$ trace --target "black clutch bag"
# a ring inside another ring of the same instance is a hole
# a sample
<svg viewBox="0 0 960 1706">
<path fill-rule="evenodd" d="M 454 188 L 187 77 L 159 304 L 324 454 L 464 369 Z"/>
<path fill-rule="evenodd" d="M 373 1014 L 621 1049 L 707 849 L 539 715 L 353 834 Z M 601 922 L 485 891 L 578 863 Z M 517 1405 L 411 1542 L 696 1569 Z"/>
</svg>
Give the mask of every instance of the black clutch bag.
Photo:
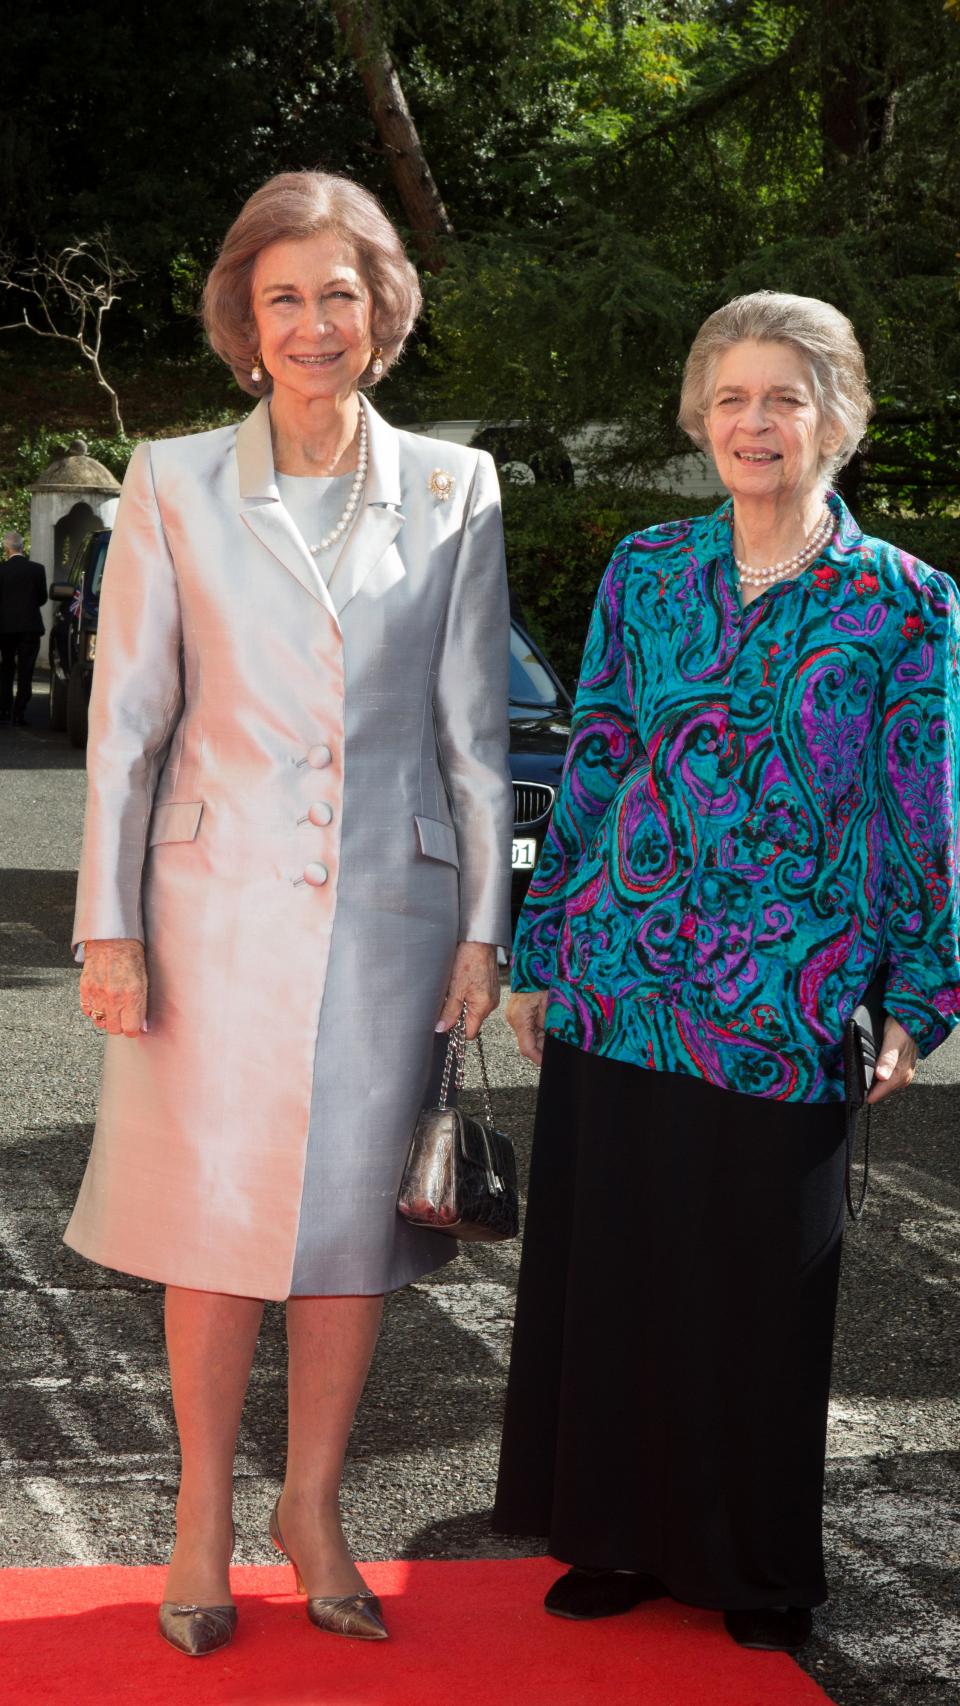
<svg viewBox="0 0 960 1706">
<path fill-rule="evenodd" d="M 485 1120 L 476 1119 L 447 1104 L 452 1080 L 456 1092 L 463 1088 L 466 1047 L 464 1015 L 449 1034 L 439 1105 L 420 1112 L 403 1175 L 397 1203 L 398 1213 L 411 1224 L 447 1234 L 466 1241 L 504 1241 L 518 1233 L 519 1215 L 516 1158 L 511 1140 L 495 1128 L 482 1040 L 477 1036 L 484 1101 Z"/>
<path fill-rule="evenodd" d="M 883 998 L 886 970 L 885 966 L 877 972 L 846 1024 L 843 1036 L 843 1061 L 847 1128 L 846 1199 L 850 1218 L 857 1221 L 862 1215 L 869 1184 L 870 1138 L 870 1107 L 866 1108 L 863 1169 L 859 1192 L 855 1197 L 852 1176 L 855 1142 L 859 1114 L 866 1104 L 866 1096 L 872 1084 L 882 1040 L 884 1019 Z"/>
</svg>

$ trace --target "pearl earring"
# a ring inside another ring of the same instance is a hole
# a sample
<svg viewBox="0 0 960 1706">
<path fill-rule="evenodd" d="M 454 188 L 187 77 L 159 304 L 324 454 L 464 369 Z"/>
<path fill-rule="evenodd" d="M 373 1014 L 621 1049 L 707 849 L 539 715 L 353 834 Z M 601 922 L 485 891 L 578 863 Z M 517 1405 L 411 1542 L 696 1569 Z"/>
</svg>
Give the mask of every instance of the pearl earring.
<svg viewBox="0 0 960 1706">
<path fill-rule="evenodd" d="M 251 379 L 256 385 L 262 381 L 263 375 L 261 364 L 261 356 L 259 352 L 256 358 L 250 374 Z"/>
<path fill-rule="evenodd" d="M 374 346 L 372 353 L 372 363 L 371 372 L 373 380 L 378 380 L 382 375 L 384 370 L 383 355 L 382 348 L 378 346 Z"/>
</svg>

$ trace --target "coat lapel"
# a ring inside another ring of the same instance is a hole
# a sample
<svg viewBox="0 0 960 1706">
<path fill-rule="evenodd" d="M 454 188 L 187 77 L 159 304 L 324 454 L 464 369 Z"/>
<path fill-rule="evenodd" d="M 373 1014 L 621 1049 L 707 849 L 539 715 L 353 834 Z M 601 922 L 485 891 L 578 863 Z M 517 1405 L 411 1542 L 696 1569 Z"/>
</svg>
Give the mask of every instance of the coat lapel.
<svg viewBox="0 0 960 1706">
<path fill-rule="evenodd" d="M 309 594 L 325 606 L 336 621 L 337 613 L 329 591 L 297 529 L 280 498 L 274 470 L 268 401 L 263 398 L 255 410 L 238 427 L 236 446 L 242 519 L 253 534 L 295 577 Z"/>
<path fill-rule="evenodd" d="M 399 456 L 400 442 L 398 433 L 375 411 L 366 398 L 360 398 L 367 422 L 369 461 L 364 501 L 348 534 L 330 582 L 330 592 L 338 616 L 368 578 L 373 577 L 372 587 L 379 595 L 404 577 L 405 571 L 400 552 L 392 547 L 405 519 L 400 507 L 401 501 Z"/>
<path fill-rule="evenodd" d="M 328 589 L 280 498 L 274 470 L 268 400 L 263 399 L 237 430 L 237 451 L 242 519 L 254 534 L 336 618 L 370 576 L 379 595 L 406 575 L 400 552 L 391 548 L 405 520 L 401 508 L 399 436 L 361 395 L 368 431 L 368 471 L 363 503 L 346 537 Z"/>
</svg>

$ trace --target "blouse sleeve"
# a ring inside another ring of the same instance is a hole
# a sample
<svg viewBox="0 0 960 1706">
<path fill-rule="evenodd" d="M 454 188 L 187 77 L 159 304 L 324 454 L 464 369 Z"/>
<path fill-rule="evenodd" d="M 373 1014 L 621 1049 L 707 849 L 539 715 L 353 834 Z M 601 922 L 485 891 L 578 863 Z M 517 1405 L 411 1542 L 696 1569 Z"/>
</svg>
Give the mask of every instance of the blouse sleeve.
<svg viewBox="0 0 960 1706">
<path fill-rule="evenodd" d="M 625 774 L 633 767 L 642 751 L 636 725 L 629 665 L 623 638 L 624 586 L 630 563 L 629 539 L 617 547 L 601 582 L 590 621 L 572 721 L 571 738 L 552 817 L 518 923 L 513 956 L 512 987 L 516 991 L 548 990 L 553 979 L 557 943 L 564 919 L 567 892 L 597 826 Z"/>
<path fill-rule="evenodd" d="M 942 574 L 930 573 L 922 585 L 919 613 L 906 617 L 902 631 L 908 642 L 888 681 L 882 731 L 881 774 L 887 829 L 886 921 L 888 973 L 885 992 L 885 1008 L 904 1026 L 925 1056 L 942 1043 L 960 1017 L 960 657 L 960 603 L 953 587 Z"/>
</svg>

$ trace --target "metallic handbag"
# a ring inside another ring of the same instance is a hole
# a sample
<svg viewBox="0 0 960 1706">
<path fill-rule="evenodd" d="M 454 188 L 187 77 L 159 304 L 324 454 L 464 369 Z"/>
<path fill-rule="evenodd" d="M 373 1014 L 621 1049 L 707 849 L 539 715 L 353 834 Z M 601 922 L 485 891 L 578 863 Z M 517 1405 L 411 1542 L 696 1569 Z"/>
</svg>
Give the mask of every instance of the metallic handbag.
<svg viewBox="0 0 960 1706">
<path fill-rule="evenodd" d="M 510 1139 L 495 1129 L 488 1077 L 481 1038 L 477 1037 L 484 1102 L 484 1121 L 476 1119 L 447 1104 L 452 1080 L 456 1093 L 463 1089 L 466 1048 L 465 1020 L 463 1013 L 449 1035 L 439 1105 L 421 1110 L 403 1174 L 397 1205 L 399 1214 L 410 1223 L 469 1241 L 503 1241 L 517 1235 L 519 1220 L 516 1156 Z"/>
</svg>

